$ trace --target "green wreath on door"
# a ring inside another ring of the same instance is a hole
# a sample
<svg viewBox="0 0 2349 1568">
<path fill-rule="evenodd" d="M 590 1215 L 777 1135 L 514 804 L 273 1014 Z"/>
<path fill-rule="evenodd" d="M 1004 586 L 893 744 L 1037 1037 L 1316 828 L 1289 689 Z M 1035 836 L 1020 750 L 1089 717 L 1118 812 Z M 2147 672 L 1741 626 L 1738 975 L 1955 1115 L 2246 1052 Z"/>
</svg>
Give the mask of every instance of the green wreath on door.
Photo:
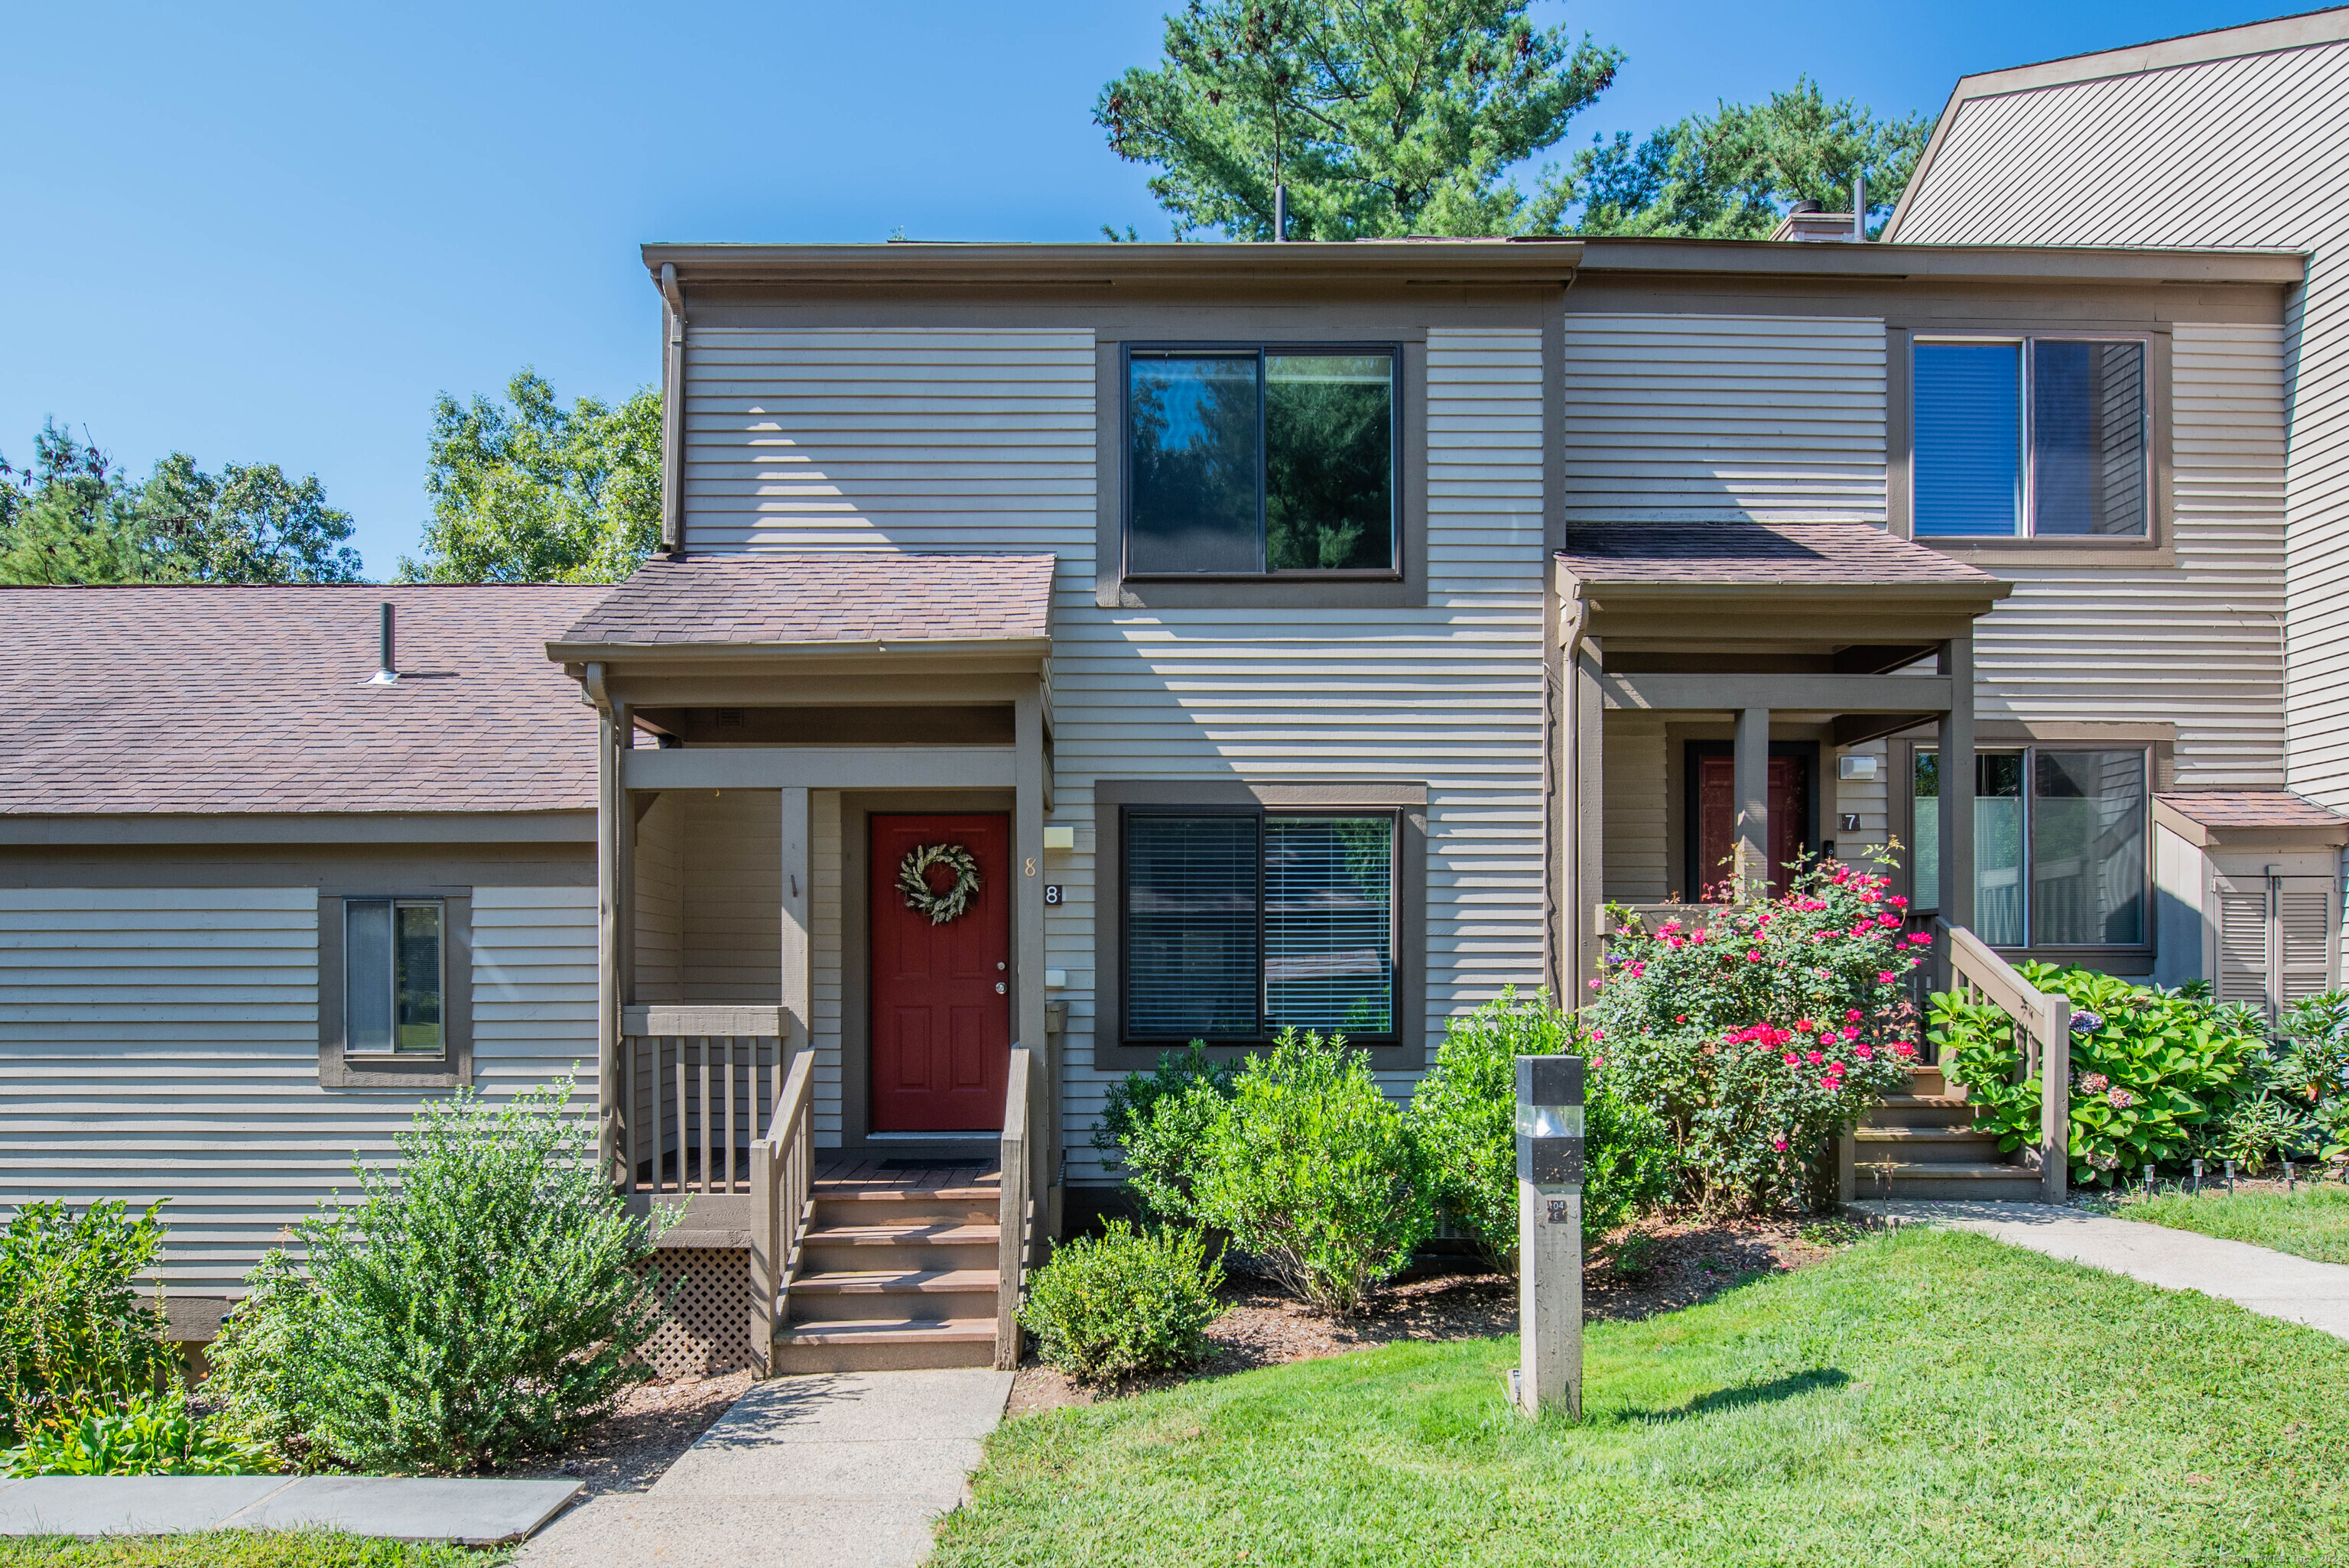
<svg viewBox="0 0 2349 1568">
<path fill-rule="evenodd" d="M 960 844 L 944 843 L 913 848 L 900 862 L 896 886 L 905 896 L 906 907 L 926 916 L 933 925 L 949 923 L 966 913 L 981 883 L 980 871 L 975 857 Z M 941 893 L 933 887 L 928 873 L 933 867 L 945 867 L 955 878 L 950 888 Z"/>
</svg>

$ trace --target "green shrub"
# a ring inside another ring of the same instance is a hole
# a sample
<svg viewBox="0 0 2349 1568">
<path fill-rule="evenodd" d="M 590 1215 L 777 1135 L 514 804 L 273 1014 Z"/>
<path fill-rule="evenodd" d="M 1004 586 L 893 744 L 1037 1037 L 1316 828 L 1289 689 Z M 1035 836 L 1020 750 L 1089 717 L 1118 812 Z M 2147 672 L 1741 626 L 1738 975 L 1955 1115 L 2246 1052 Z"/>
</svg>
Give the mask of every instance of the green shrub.
<svg viewBox="0 0 2349 1568">
<path fill-rule="evenodd" d="M 161 1339 L 160 1290 L 151 1303 L 139 1299 L 136 1278 L 160 1263 L 163 1233 L 159 1202 L 134 1219 L 121 1202 L 96 1202 L 76 1216 L 59 1201 L 26 1203 L 0 1234 L 0 1378 L 5 1378 L 5 1408 L 0 1410 L 0 1439 L 22 1441 L 41 1429 L 69 1429 L 88 1415 L 107 1412 L 136 1396 L 164 1394 L 180 1385 L 179 1357 Z"/>
<path fill-rule="evenodd" d="M 2024 963 L 2020 973 L 2035 989 L 2064 992 L 2072 1002 L 2069 1159 L 2072 1181 L 2083 1186 L 2126 1180 L 2129 1172 L 2195 1151 L 2240 1096 L 2257 1097 L 2251 1074 L 2265 1054 L 2264 1041 L 2242 1014 L 2190 993 L 2140 985 L 2078 967 Z M 2011 1022 L 1998 1006 L 1950 993 L 1931 997 L 1931 1037 L 1942 1050 L 1954 1052 L 1958 1074 L 1976 1111 L 1976 1127 L 1998 1132 L 2003 1151 L 2038 1145 L 2041 1129 L 2041 1080 L 2036 1075 L 2017 1083 L 2018 1048 Z"/>
<path fill-rule="evenodd" d="M 1412 1139 L 1432 1194 L 1494 1268 L 1515 1273 L 1518 1241 L 1515 1119 L 1515 1057 L 1587 1051 L 1571 1017 L 1542 994 L 1523 1000 L 1509 987 L 1498 998 L 1449 1021 L 1433 1068 L 1414 1090 L 1408 1117 Z M 1667 1199 L 1671 1188 L 1671 1154 L 1666 1129 L 1655 1113 L 1612 1092 L 1601 1072 L 1589 1075 L 1586 1082 L 1584 1231 L 1586 1243 Z"/>
<path fill-rule="evenodd" d="M 1887 877 L 1832 861 L 1801 867 L 1786 896 L 1726 903 L 1694 924 L 1666 919 L 1652 932 L 1635 923 L 1612 938 L 1583 1016 L 1594 1060 L 1615 1092 L 1662 1118 L 1671 1141 L 1682 1195 L 1708 1209 L 1757 1211 L 1798 1199 L 1818 1208 L 1834 1202 L 1837 1138 L 1889 1094 L 1907 1088 L 1918 1024 L 1902 984 L 1922 957 L 1923 939 L 1902 932 L 1904 900 L 1889 895 Z"/>
<path fill-rule="evenodd" d="M 2274 1092 L 2297 1112 L 2302 1121 L 2294 1142 L 2285 1146 L 2284 1152 L 2333 1158 L 2349 1151 L 2349 992 L 2334 991 L 2303 1000 L 2285 1011 L 2278 1025 L 2283 1047 L 2277 1055 L 2273 1071 Z"/>
<path fill-rule="evenodd" d="M 267 1474 L 282 1468 L 262 1447 L 229 1433 L 222 1423 L 192 1414 L 182 1393 L 176 1390 L 168 1396 L 133 1395 L 118 1410 L 87 1413 L 74 1426 L 39 1428 L 26 1443 L 0 1453 L 0 1473 L 11 1476 L 203 1475 Z"/>
<path fill-rule="evenodd" d="M 494 1108 L 468 1092 L 426 1104 L 398 1141 L 397 1164 L 358 1167 L 363 1199 L 352 1207 L 330 1202 L 296 1233 L 308 1261 L 306 1276 L 280 1253 L 264 1260 L 213 1350 L 214 1391 L 250 1433 L 303 1459 L 371 1470 L 468 1470 L 497 1466 L 524 1452 L 555 1448 L 611 1412 L 623 1391 L 650 1375 L 633 1357 L 657 1325 L 658 1291 L 647 1276 L 653 1235 L 601 1179 L 585 1122 L 564 1114 L 572 1088 L 568 1078 Z"/>
<path fill-rule="evenodd" d="M 1248 1059 L 1234 1081 L 1234 1093 L 1206 1127 L 1199 1145 L 1193 1204 L 1201 1222 L 1229 1233 L 1234 1243 L 1317 1311 L 1350 1315 L 1375 1285 L 1403 1267 L 1433 1226 L 1433 1202 L 1415 1169 L 1402 1116 L 1371 1078 L 1364 1053 L 1345 1048 L 1343 1039 L 1284 1029 L 1270 1051 Z"/>
<path fill-rule="evenodd" d="M 1108 1171 L 1123 1170 L 1146 1216 L 1173 1221 L 1191 1219 L 1196 1158 L 1206 1130 L 1233 1094 L 1238 1062 L 1211 1058 L 1201 1042 L 1194 1041 L 1185 1053 L 1163 1052 L 1154 1072 L 1131 1074 L 1110 1089 L 1102 1120 L 1096 1123 L 1092 1140 Z"/>
<path fill-rule="evenodd" d="M 1123 1220 L 1109 1221 L 1101 1238 L 1080 1238 L 1056 1249 L 1051 1260 L 1033 1276 L 1020 1317 L 1038 1336 L 1043 1360 L 1081 1381 L 1110 1380 L 1148 1372 L 1171 1370 L 1195 1364 L 1206 1352 L 1205 1328 L 1222 1310 L 1216 1296 L 1224 1279 L 1219 1261 L 1208 1258 L 1205 1237 L 1195 1230 L 1164 1227 L 1137 1231 Z"/>
</svg>

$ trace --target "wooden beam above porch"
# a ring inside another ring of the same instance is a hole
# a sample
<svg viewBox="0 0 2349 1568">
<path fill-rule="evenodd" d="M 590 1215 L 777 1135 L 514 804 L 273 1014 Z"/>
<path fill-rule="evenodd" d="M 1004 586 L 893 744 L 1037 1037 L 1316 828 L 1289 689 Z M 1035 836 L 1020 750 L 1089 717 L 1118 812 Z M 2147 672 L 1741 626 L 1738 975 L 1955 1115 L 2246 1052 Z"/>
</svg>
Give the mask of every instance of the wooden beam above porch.
<svg viewBox="0 0 2349 1568">
<path fill-rule="evenodd" d="M 1017 784 L 1016 747 L 808 747 L 636 748 L 618 753 L 624 768 L 623 788 L 629 789 L 1011 789 Z"/>
<path fill-rule="evenodd" d="M 1599 679 L 1606 708 L 1717 712 L 1764 709 L 1791 712 L 1923 714 L 1946 711 L 1951 706 L 1952 686 L 1950 677 L 1939 676 L 1763 674 L 1759 675 L 1605 673 Z"/>
</svg>

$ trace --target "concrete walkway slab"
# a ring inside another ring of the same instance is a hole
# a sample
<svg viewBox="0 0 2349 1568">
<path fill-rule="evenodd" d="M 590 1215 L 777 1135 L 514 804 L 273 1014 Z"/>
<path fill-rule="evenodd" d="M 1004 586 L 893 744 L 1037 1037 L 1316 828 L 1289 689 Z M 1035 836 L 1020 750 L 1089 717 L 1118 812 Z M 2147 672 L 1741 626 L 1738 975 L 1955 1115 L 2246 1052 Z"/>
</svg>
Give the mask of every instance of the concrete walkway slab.
<svg viewBox="0 0 2349 1568">
<path fill-rule="evenodd" d="M 467 1546 L 500 1545 L 525 1539 L 573 1501 L 585 1488 L 567 1480 L 309 1476 L 301 1478 L 232 1516 L 229 1527 L 256 1530 L 317 1528 L 406 1542 L 450 1542 Z"/>
<path fill-rule="evenodd" d="M 980 1460 L 980 1442 L 1000 1419 L 1013 1376 L 988 1368 L 817 1375 L 759 1382 L 646 1492 L 594 1498 L 541 1531 L 516 1560 L 515 1568 L 598 1568 L 617 1562 L 724 1563 L 751 1568 L 910 1568 L 927 1556 L 935 1520 L 960 1502 L 967 1476 Z"/>
<path fill-rule="evenodd" d="M 227 1519 L 291 1485 L 293 1478 L 277 1475 L 248 1477 L 36 1477 L 0 1490 L 0 1535 L 98 1535 L 175 1533 L 220 1528 Z"/>
<path fill-rule="evenodd" d="M 1868 1200 L 1850 1204 L 1851 1210 L 1886 1224 L 1930 1224 L 1973 1232 L 2021 1247 L 2136 1278 L 2165 1289 L 2191 1290 L 2234 1302 L 2255 1313 L 2301 1324 L 2349 1340 L 2349 1265 L 2319 1263 L 2246 1243 L 2055 1205 L 1985 1202 L 1914 1202 Z"/>
</svg>

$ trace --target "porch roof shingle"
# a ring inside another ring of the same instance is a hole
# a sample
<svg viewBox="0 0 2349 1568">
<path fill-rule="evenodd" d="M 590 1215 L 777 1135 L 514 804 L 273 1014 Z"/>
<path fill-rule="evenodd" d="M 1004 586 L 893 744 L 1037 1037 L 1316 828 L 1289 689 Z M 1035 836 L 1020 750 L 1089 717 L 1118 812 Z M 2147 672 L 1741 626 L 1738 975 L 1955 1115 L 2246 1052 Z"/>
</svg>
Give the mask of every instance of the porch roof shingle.
<svg viewBox="0 0 2349 1568">
<path fill-rule="evenodd" d="M 740 646 L 1048 639 L 1054 556 L 1048 554 L 928 554 L 867 551 L 810 554 L 736 554 L 649 562 L 554 642 L 550 655 L 575 657 L 591 647 Z"/>
<path fill-rule="evenodd" d="M 2333 828 L 2349 826 L 2349 820 L 2323 806 L 2285 790 L 2164 792 L 2156 798 L 2164 804 L 2203 827 L 2224 830 L 2261 829 Z"/>
<path fill-rule="evenodd" d="M 1580 523 L 1569 525 L 1557 560 L 1577 578 L 1594 584 L 1663 588 L 1812 588 L 1875 587 L 1978 592 L 1994 597 L 2008 586 L 1998 578 L 1925 546 L 1899 539 L 1869 523 Z"/>
<path fill-rule="evenodd" d="M 424 812 L 592 810 L 596 803 L 595 717 L 573 682 L 543 659 L 543 641 L 609 592 L 605 586 L 338 586 L 0 588 L 0 696 L 16 739 L 0 754 L 0 815 Z M 379 603 L 395 604 L 400 682 L 376 686 Z"/>
</svg>

